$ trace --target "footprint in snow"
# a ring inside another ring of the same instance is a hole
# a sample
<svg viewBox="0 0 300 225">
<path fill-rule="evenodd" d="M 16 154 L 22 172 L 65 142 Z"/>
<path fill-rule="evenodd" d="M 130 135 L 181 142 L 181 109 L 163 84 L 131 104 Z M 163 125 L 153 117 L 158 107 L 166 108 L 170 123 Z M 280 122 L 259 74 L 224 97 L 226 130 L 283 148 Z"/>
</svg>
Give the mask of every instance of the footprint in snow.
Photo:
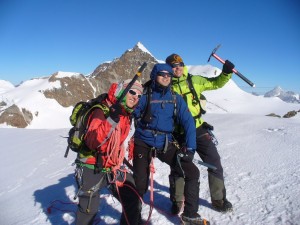
<svg viewBox="0 0 300 225">
<path fill-rule="evenodd" d="M 263 129 L 266 130 L 268 132 L 282 132 L 285 130 L 282 128 L 266 128 L 268 129 Z"/>
</svg>

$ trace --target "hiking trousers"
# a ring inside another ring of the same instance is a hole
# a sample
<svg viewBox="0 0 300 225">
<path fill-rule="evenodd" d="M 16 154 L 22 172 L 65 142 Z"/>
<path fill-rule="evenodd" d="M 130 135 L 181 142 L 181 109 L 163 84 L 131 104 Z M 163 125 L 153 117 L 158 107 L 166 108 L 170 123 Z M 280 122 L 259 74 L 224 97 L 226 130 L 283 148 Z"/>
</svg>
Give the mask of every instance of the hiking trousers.
<svg viewBox="0 0 300 225">
<path fill-rule="evenodd" d="M 139 218 L 138 216 L 140 211 L 140 200 L 138 194 L 134 192 L 131 188 L 135 189 L 134 180 L 132 174 L 126 172 L 126 179 L 123 186 L 118 188 L 119 192 L 118 194 L 115 183 L 110 183 L 110 178 L 111 174 L 103 172 L 98 173 L 94 173 L 94 170 L 88 168 L 84 166 L 77 166 L 75 174 L 79 191 L 79 201 L 78 208 L 76 214 L 76 225 L 92 225 L 95 218 L 98 212 L 100 201 L 100 197 L 99 192 L 102 188 L 107 187 L 112 192 L 113 196 L 119 200 L 122 205 L 124 210 L 121 215 L 120 222 L 119 224 L 124 225 L 137 225 Z M 125 221 L 127 217 L 129 224 Z"/>
<path fill-rule="evenodd" d="M 136 186 L 138 192 L 142 197 L 148 190 L 150 170 L 149 166 L 153 157 L 157 157 L 161 161 L 167 164 L 172 167 L 175 175 L 183 177 L 183 173 L 185 175 L 184 179 L 185 183 L 184 193 L 185 201 L 184 211 L 184 215 L 191 218 L 199 217 L 199 214 L 197 214 L 199 202 L 199 180 L 200 174 L 199 170 L 196 165 L 192 162 L 187 162 L 181 161 L 180 166 L 177 162 L 177 149 L 173 143 L 169 143 L 167 150 L 165 153 L 157 149 L 155 149 L 140 140 L 135 138 L 133 156 L 133 174 Z"/>
<path fill-rule="evenodd" d="M 218 169 L 214 170 L 208 168 L 208 178 L 209 186 L 210 190 L 211 200 L 222 200 L 226 198 L 226 192 L 224 183 L 223 168 L 221 164 L 221 159 L 217 149 L 214 143 L 212 142 L 211 137 L 207 131 L 207 129 L 202 126 L 201 126 L 196 129 L 197 137 L 197 148 L 196 150 L 203 162 L 210 164 L 216 167 Z"/>
<path fill-rule="evenodd" d="M 207 131 L 207 128 L 201 126 L 196 129 L 197 138 L 196 136 L 197 148 L 196 150 L 203 162 L 210 164 L 216 167 L 218 169 L 214 170 L 208 168 L 208 178 L 211 200 L 222 200 L 226 199 L 226 191 L 224 183 L 223 170 L 221 163 L 221 159 L 216 147 L 214 143 L 212 142 L 211 137 Z M 171 173 L 169 177 L 170 183 L 170 201 L 175 202 L 182 201 L 183 197 L 183 193 L 182 191 L 184 184 L 184 180 L 180 177 L 173 173 L 173 169 L 171 167 Z M 180 144 L 184 143 L 184 140 L 177 138 Z"/>
</svg>

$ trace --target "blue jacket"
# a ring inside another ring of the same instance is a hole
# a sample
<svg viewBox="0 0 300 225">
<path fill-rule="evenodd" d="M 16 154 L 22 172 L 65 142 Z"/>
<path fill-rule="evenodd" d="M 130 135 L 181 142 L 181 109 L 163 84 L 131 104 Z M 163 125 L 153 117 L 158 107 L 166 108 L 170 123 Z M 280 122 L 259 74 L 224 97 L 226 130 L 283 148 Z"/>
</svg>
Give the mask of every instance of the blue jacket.
<svg viewBox="0 0 300 225">
<path fill-rule="evenodd" d="M 158 71 L 166 70 L 173 74 L 172 68 L 166 64 L 156 64 L 153 69 L 150 76 L 152 81 L 151 86 L 152 93 L 151 96 L 151 114 L 152 118 L 151 122 L 147 124 L 143 119 L 138 120 L 135 132 L 134 137 L 141 140 L 149 145 L 160 149 L 164 148 L 166 141 L 173 141 L 172 133 L 176 123 L 181 125 L 184 129 L 186 137 L 186 147 L 195 151 L 196 147 L 196 130 L 194 120 L 183 98 L 179 95 L 171 92 L 170 85 L 167 87 L 162 87 L 155 82 Z M 147 94 L 144 94 L 139 101 L 139 103 L 133 114 L 136 119 L 141 117 L 146 110 L 148 98 Z M 175 106 L 173 94 L 176 96 L 176 113 L 174 112 Z"/>
</svg>

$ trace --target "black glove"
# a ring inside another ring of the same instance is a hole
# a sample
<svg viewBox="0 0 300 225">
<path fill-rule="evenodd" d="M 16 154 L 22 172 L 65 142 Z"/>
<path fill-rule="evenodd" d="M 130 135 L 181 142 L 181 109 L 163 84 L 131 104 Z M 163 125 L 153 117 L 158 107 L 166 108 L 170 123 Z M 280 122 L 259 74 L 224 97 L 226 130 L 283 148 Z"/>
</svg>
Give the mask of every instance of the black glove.
<svg viewBox="0 0 300 225">
<path fill-rule="evenodd" d="M 226 74 L 229 74 L 233 72 L 232 70 L 235 66 L 233 63 L 228 60 L 226 60 L 224 65 L 223 66 L 222 72 Z"/>
<path fill-rule="evenodd" d="M 114 104 L 110 107 L 110 111 L 109 115 L 112 120 L 117 123 L 120 121 L 120 114 L 122 113 L 122 109 L 120 105 L 121 104 Z"/>
<path fill-rule="evenodd" d="M 179 152 L 178 155 L 181 159 L 183 161 L 188 162 L 192 162 L 193 158 L 194 158 L 194 154 L 193 150 L 185 147 L 182 147 Z"/>
<path fill-rule="evenodd" d="M 204 127 L 202 128 L 206 128 L 208 130 L 214 130 L 214 127 L 206 122 L 203 122 L 202 126 Z"/>
</svg>

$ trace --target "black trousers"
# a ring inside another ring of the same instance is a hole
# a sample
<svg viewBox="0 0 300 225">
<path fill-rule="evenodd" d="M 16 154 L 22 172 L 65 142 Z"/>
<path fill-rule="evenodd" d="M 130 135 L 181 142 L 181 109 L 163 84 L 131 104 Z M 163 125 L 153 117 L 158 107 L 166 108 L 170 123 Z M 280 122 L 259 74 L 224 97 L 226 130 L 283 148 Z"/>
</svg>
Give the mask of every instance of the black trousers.
<svg viewBox="0 0 300 225">
<path fill-rule="evenodd" d="M 110 177 L 108 177 L 112 175 L 102 172 L 94 174 L 94 170 L 85 167 L 80 167 L 78 166 L 76 170 L 76 177 L 78 186 L 81 186 L 81 190 L 78 195 L 79 199 L 78 209 L 76 215 L 76 225 L 92 225 L 94 219 L 97 214 L 100 202 L 99 190 L 108 186 L 114 197 L 115 197 L 120 201 L 124 209 L 121 215 L 120 222 L 121 225 L 136 225 L 138 224 L 140 208 L 141 206 L 139 197 L 131 188 L 135 189 L 134 180 L 132 174 L 126 172 L 126 180 L 123 187 L 119 187 L 119 194 L 117 193 L 116 184 L 109 184 Z M 93 194 L 88 191 L 94 188 L 96 190 Z M 128 219 L 129 224 L 127 223 L 126 218 Z M 97 183 L 99 185 L 97 188 Z"/>
<path fill-rule="evenodd" d="M 215 145 L 212 141 L 210 136 L 207 132 L 207 129 L 202 126 L 201 126 L 196 129 L 197 139 L 197 150 L 196 150 L 203 162 L 208 163 L 216 167 L 217 168 L 216 170 L 208 169 L 208 179 L 211 197 L 212 200 L 218 200 L 225 199 L 226 197 L 226 192 L 224 183 L 223 168 L 221 164 L 221 159 L 217 149 Z"/>
<path fill-rule="evenodd" d="M 210 164 L 216 167 L 216 170 L 208 169 L 208 178 L 211 200 L 221 200 L 226 198 L 226 191 L 224 181 L 223 172 L 223 168 L 221 164 L 221 159 L 216 147 L 214 143 L 212 142 L 211 137 L 207 131 L 207 127 L 201 126 L 196 129 L 196 134 L 197 138 L 196 140 L 197 144 L 197 148 L 196 150 L 203 162 Z M 182 192 L 182 186 L 184 186 L 184 182 L 182 178 L 178 177 L 177 175 L 173 173 L 173 169 L 171 166 L 170 183 L 170 191 L 171 195 L 170 197 L 171 201 L 181 201 L 183 193 Z M 185 141 L 183 135 L 179 136 L 175 136 L 180 145 L 184 145 Z"/>
<path fill-rule="evenodd" d="M 223 168 L 222 168 L 220 156 L 215 145 L 212 141 L 211 138 L 206 129 L 201 126 L 200 127 L 196 129 L 196 133 L 197 137 L 196 142 L 197 140 L 197 148 L 196 150 L 203 162 L 208 163 L 215 166 L 217 168 L 216 170 L 208 169 L 209 174 L 223 180 Z"/>
<path fill-rule="evenodd" d="M 138 139 L 135 139 L 134 151 L 133 158 L 133 168 L 134 172 L 133 174 L 136 186 L 138 193 L 142 196 L 147 192 L 149 183 L 149 178 L 150 172 L 149 165 L 151 161 L 152 157 L 157 157 L 161 161 L 168 164 L 172 167 L 175 174 L 182 177 L 184 173 L 184 177 L 185 183 L 184 194 L 185 200 L 184 215 L 193 218 L 199 216 L 197 213 L 198 209 L 199 199 L 199 180 L 200 174 L 199 170 L 196 165 L 192 162 L 187 162 L 181 161 L 179 166 L 177 159 L 177 148 L 171 143 L 169 143 L 167 151 L 163 153 L 159 151 L 153 152 L 152 147 L 146 144 L 142 141 Z"/>
</svg>

